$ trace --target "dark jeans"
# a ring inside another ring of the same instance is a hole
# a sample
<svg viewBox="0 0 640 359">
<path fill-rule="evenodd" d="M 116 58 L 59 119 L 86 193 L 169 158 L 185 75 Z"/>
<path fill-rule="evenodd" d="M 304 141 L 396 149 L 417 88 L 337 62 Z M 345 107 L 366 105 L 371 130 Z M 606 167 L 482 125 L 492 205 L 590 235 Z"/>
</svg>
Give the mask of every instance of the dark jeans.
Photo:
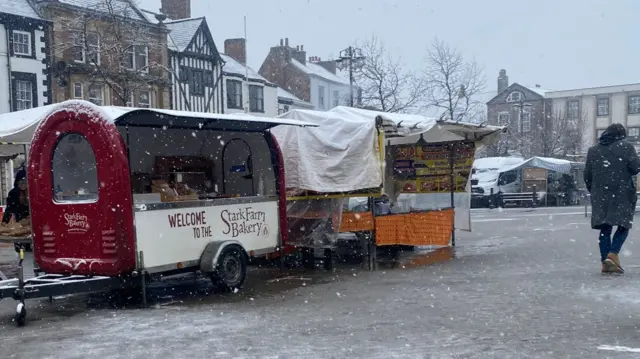
<svg viewBox="0 0 640 359">
<path fill-rule="evenodd" d="M 599 243 L 602 263 L 606 259 L 608 254 L 611 253 L 618 254 L 620 251 L 629 233 L 629 229 L 619 226 L 613 236 L 613 241 L 611 237 L 613 226 L 606 225 L 602 227 L 599 238 Z"/>
</svg>

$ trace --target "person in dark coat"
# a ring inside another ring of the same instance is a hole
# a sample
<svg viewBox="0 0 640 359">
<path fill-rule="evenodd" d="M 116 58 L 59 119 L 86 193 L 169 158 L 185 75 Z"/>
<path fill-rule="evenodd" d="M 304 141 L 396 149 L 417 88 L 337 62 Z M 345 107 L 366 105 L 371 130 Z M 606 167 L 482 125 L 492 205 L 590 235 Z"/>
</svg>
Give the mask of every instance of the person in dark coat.
<svg viewBox="0 0 640 359">
<path fill-rule="evenodd" d="M 9 223 L 13 215 L 15 221 L 19 221 L 29 216 L 29 208 L 26 175 L 26 171 L 20 170 L 16 175 L 14 183 L 14 188 L 8 193 L 7 202 L 2 221 L 4 223 Z"/>
<path fill-rule="evenodd" d="M 599 139 L 597 144 L 589 149 L 585 163 L 584 178 L 587 190 L 591 193 L 592 212 L 591 219 L 592 228 L 600 230 L 599 243 L 603 273 L 624 273 L 618 255 L 632 225 L 637 200 L 636 187 L 632 177 L 640 172 L 640 160 L 634 147 L 626 141 L 626 130 L 622 124 L 612 124 L 604 132 Z M 612 240 L 611 236 L 614 225 L 617 229 Z"/>
</svg>

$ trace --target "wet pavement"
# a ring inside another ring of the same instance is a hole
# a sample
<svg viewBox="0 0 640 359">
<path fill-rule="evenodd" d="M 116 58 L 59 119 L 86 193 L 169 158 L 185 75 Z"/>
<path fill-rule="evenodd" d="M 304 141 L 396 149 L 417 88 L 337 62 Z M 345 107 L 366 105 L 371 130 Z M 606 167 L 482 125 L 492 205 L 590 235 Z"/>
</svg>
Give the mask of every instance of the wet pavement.
<svg viewBox="0 0 640 359">
<path fill-rule="evenodd" d="M 239 293 L 223 295 L 213 293 L 208 280 L 192 276 L 156 284 L 149 291 L 150 308 L 114 309 L 103 295 L 61 297 L 52 303 L 45 300 L 28 302 L 29 321 L 26 327 L 16 328 L 11 319 L 16 307 L 12 300 L 0 301 L 0 358 L 84 358 L 89 357 L 134 358 L 534 358 L 632 358 L 640 356 L 640 258 L 639 230 L 634 228 L 621 256 L 627 273 L 623 276 L 603 276 L 599 273 L 597 235 L 590 229 L 582 208 L 539 209 L 479 210 L 473 212 L 473 233 L 459 232 L 456 249 L 422 250 L 401 253 L 399 258 L 383 258 L 377 271 L 369 272 L 356 265 L 341 264 L 332 272 L 288 269 L 283 279 L 277 268 L 254 270 L 246 287 Z"/>
</svg>

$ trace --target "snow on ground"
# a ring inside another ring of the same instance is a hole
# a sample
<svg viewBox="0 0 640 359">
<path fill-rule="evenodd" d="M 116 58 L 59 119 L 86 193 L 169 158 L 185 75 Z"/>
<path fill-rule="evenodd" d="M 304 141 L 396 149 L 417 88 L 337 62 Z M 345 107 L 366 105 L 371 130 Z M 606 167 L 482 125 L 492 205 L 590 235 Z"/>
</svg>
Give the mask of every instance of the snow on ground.
<svg viewBox="0 0 640 359">
<path fill-rule="evenodd" d="M 385 267 L 371 273 L 352 267 L 342 267 L 334 273 L 294 271 L 283 281 L 256 279 L 240 294 L 223 296 L 202 294 L 205 281 L 194 284 L 183 283 L 172 289 L 177 292 L 198 291 L 194 296 L 172 294 L 171 288 L 162 293 L 174 297 L 148 309 L 110 309 L 77 296 L 52 303 L 28 301 L 30 321 L 25 328 L 17 328 L 9 321 L 16 305 L 11 301 L 0 301 L 0 352 L 3 358 L 84 358 L 88 357 L 137 358 L 179 357 L 256 358 L 630 358 L 640 346 L 640 289 L 637 279 L 640 275 L 640 259 L 632 254 L 640 252 L 635 228 L 625 248 L 631 254 L 622 258 L 627 273 L 622 277 L 602 276 L 599 272 L 597 238 L 580 208 L 555 209 L 474 211 L 474 233 L 459 233 L 457 250 L 412 254 L 439 259 L 430 265 Z M 511 217 L 515 221 L 499 221 Z"/>
</svg>

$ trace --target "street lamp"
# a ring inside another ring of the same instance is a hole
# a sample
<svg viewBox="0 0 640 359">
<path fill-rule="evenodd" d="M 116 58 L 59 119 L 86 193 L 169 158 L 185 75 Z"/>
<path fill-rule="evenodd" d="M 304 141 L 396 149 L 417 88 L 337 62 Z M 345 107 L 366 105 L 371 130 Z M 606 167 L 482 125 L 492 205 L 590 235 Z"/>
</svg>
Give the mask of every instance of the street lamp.
<svg viewBox="0 0 640 359">
<path fill-rule="evenodd" d="M 351 46 L 345 49 L 340 51 L 339 58 L 336 62 L 339 69 L 343 69 L 348 67 L 349 71 L 350 93 L 350 106 L 354 108 L 353 82 L 353 73 L 354 65 L 360 66 L 365 58 L 362 54 L 362 50 Z"/>
</svg>

